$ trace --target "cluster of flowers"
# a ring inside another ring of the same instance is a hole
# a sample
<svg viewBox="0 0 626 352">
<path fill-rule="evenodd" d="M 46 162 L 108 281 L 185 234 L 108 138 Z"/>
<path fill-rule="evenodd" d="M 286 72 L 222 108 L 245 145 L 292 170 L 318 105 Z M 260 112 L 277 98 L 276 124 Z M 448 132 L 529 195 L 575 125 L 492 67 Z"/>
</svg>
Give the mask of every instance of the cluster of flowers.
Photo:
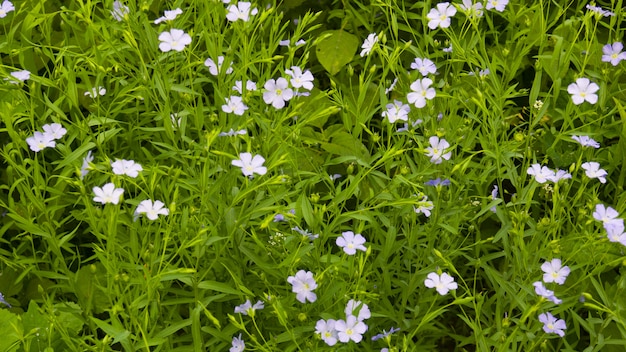
<svg viewBox="0 0 626 352">
<path fill-rule="evenodd" d="M 551 169 L 546 166 L 542 166 L 536 162 L 530 166 L 527 170 L 527 174 L 534 176 L 536 182 L 540 183 L 544 183 L 550 181 L 556 183 L 563 179 L 571 179 L 572 175 L 564 170 L 559 169 L 555 171 Z"/>
<path fill-rule="evenodd" d="M 365 303 L 351 299 L 348 302 L 345 308 L 346 319 L 337 320 L 331 319 L 326 320 L 320 319 L 316 324 L 316 332 L 328 346 L 333 346 L 338 342 L 347 343 L 351 341 L 358 343 L 362 340 L 364 334 L 368 328 L 364 321 L 372 316 L 368 306 Z"/>
<path fill-rule="evenodd" d="M 618 242 L 626 247 L 626 232 L 624 232 L 625 227 L 623 218 L 619 218 L 619 214 L 616 210 L 611 207 L 607 207 L 602 204 L 597 204 L 594 211 L 593 216 L 595 220 L 602 222 L 603 227 L 607 234 L 609 241 L 614 242 Z"/>
<path fill-rule="evenodd" d="M 570 272 L 570 268 L 567 266 L 562 266 L 562 263 L 560 259 L 552 259 L 551 261 L 547 261 L 542 264 L 541 268 L 544 273 L 543 276 L 543 282 L 539 281 L 533 283 L 536 294 L 549 300 L 556 304 L 562 303 L 562 301 L 555 296 L 554 291 L 550 290 L 545 287 L 544 283 L 556 283 L 560 285 L 564 284 L 566 279 Z M 555 333 L 562 337 L 565 335 L 564 331 L 566 328 L 566 324 L 564 320 L 560 319 L 557 320 L 550 312 L 539 314 L 538 320 L 544 324 L 543 329 L 546 333 Z"/>
<path fill-rule="evenodd" d="M 431 29 L 442 28 L 448 28 L 451 24 L 451 18 L 455 15 L 457 11 L 456 7 L 448 2 L 437 3 L 436 8 L 432 8 L 427 15 L 429 21 L 427 26 Z M 483 4 L 479 2 L 474 3 L 470 0 L 464 0 L 462 5 L 457 5 L 470 17 L 482 17 L 483 13 Z M 499 12 L 503 12 L 508 4 L 508 0 L 491 0 L 486 2 L 485 8 L 488 10 L 495 10 Z"/>
<path fill-rule="evenodd" d="M 33 136 L 26 138 L 26 141 L 32 151 L 37 152 L 49 147 L 53 149 L 56 145 L 56 141 L 64 136 L 68 132 L 61 124 L 57 123 L 53 123 L 42 126 L 43 132 L 35 131 Z"/>
<path fill-rule="evenodd" d="M 98 202 L 104 205 L 110 203 L 116 205 L 118 204 L 124 192 L 124 188 L 117 188 L 114 183 L 110 182 L 100 187 L 96 186 L 92 188 L 94 195 L 93 202 Z M 135 221 L 141 214 L 145 214 L 149 220 L 156 220 L 159 215 L 169 216 L 169 210 L 162 201 L 158 200 L 154 201 L 148 199 L 140 202 L 137 207 L 134 213 Z M 141 165 L 132 160 L 123 160 L 117 160 L 111 163 L 112 171 L 115 175 L 124 175 L 135 179 L 143 169 Z M 83 161 L 83 166 L 81 170 L 81 177 L 84 177 L 88 172 L 88 164 L 94 159 L 90 151 Z"/>
</svg>

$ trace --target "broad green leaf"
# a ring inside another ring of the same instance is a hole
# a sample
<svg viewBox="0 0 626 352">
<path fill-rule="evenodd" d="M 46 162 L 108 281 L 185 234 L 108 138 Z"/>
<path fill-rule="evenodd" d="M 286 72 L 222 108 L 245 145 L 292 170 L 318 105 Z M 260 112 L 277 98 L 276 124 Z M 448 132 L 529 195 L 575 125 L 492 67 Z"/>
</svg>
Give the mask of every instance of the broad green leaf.
<svg viewBox="0 0 626 352">
<path fill-rule="evenodd" d="M 351 61 L 359 45 L 357 37 L 342 30 L 334 30 L 325 32 L 323 35 L 330 35 L 317 44 L 316 53 L 318 60 L 327 71 L 332 75 L 336 74 L 347 64 Z"/>
</svg>

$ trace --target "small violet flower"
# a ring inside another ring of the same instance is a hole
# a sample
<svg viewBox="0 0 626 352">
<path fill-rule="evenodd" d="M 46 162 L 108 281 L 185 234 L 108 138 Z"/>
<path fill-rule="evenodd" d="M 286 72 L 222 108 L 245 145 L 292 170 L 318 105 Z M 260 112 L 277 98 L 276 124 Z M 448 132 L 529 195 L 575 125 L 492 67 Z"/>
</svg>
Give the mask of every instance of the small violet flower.
<svg viewBox="0 0 626 352">
<path fill-rule="evenodd" d="M 534 285 L 535 289 L 536 294 L 549 300 L 556 304 L 559 304 L 563 301 L 559 299 L 555 296 L 553 291 L 547 289 L 541 281 L 533 282 L 533 287 Z"/>
<path fill-rule="evenodd" d="M 54 138 L 50 135 L 39 131 L 35 131 L 33 136 L 26 138 L 26 141 L 32 151 L 37 152 L 49 147 L 53 149 L 56 145 Z"/>
<path fill-rule="evenodd" d="M 14 6 L 11 1 L 7 0 L 4 0 L 0 6 L 0 18 L 2 18 L 6 17 L 8 13 L 15 10 Z"/>
<path fill-rule="evenodd" d="M 360 234 L 355 234 L 351 231 L 347 231 L 342 233 L 342 235 L 336 239 L 336 244 L 343 249 L 344 252 L 349 255 L 355 255 L 357 250 L 366 251 L 364 244 L 367 240 Z"/>
<path fill-rule="evenodd" d="M 586 176 L 590 178 L 596 178 L 602 183 L 606 183 L 606 178 L 604 177 L 608 175 L 609 174 L 605 170 L 600 168 L 600 164 L 597 162 L 586 162 L 581 165 L 581 166 L 585 171 Z"/>
<path fill-rule="evenodd" d="M 616 210 L 611 207 L 607 207 L 603 204 L 596 204 L 595 210 L 592 214 L 595 220 L 603 222 L 603 226 L 610 223 L 613 223 L 620 220 L 618 218 L 619 214 Z"/>
<path fill-rule="evenodd" d="M 417 204 L 414 208 L 414 210 L 417 214 L 422 213 L 427 217 L 431 216 L 431 211 L 434 207 L 433 201 L 429 201 L 427 196 L 423 196 L 422 200 L 417 203 Z"/>
<path fill-rule="evenodd" d="M 12 79 L 10 83 L 12 83 L 16 84 L 20 82 L 24 82 L 29 79 L 31 74 L 30 71 L 26 70 L 22 70 L 18 71 L 15 71 L 10 73 L 10 75 Z M 7 81 L 11 78 L 6 78 Z"/>
<path fill-rule="evenodd" d="M 83 159 L 80 172 L 80 178 L 82 179 L 89 173 L 90 167 L 89 163 L 91 163 L 94 159 L 91 149 Z"/>
<path fill-rule="evenodd" d="M 113 18 L 119 22 L 120 21 L 124 20 L 125 17 L 129 14 L 129 10 L 128 6 L 124 5 L 120 1 L 116 0 L 113 4 L 113 9 L 114 10 L 110 11 Z"/>
<path fill-rule="evenodd" d="M 240 305 L 235 307 L 234 311 L 235 313 L 239 313 L 245 315 L 253 315 L 254 311 L 259 310 L 264 308 L 264 304 L 263 302 L 259 300 L 253 305 L 252 305 L 250 300 L 246 300 L 246 302 Z"/>
<path fill-rule="evenodd" d="M 541 166 L 540 164 L 536 163 L 530 166 L 527 170 L 527 174 L 531 175 L 535 177 L 536 182 L 540 183 L 544 183 L 553 178 L 555 174 L 552 170 L 545 166 Z"/>
<path fill-rule="evenodd" d="M 313 277 L 313 273 L 309 271 L 299 270 L 295 276 L 289 276 L 287 280 L 292 286 L 292 292 L 296 293 L 296 299 L 302 303 L 306 303 L 307 299 L 310 302 L 315 302 L 317 298 L 316 294 L 312 291 L 317 288 L 317 284 Z"/>
<path fill-rule="evenodd" d="M 437 136 L 431 136 L 429 139 L 430 147 L 425 148 L 426 156 L 431 157 L 430 162 L 436 164 L 440 164 L 442 161 L 442 159 L 449 160 L 451 156 L 451 152 L 446 153 L 446 149 L 450 147 L 450 145 L 445 139 L 441 139 Z"/>
<path fill-rule="evenodd" d="M 408 114 L 410 111 L 410 106 L 398 100 L 394 100 L 394 102 L 386 105 L 387 110 L 380 115 L 387 118 L 390 123 L 394 123 L 399 120 L 402 121 L 408 121 Z"/>
<path fill-rule="evenodd" d="M 244 351 L 245 347 L 245 343 L 241 337 L 241 335 L 240 333 L 238 337 L 233 337 L 232 342 L 232 346 L 229 350 L 229 352 L 240 352 Z"/>
<path fill-rule="evenodd" d="M 540 322 L 544 324 L 543 329 L 546 333 L 552 333 L 557 334 L 562 337 L 565 335 L 564 330 L 566 329 L 566 325 L 565 321 L 561 319 L 557 320 L 551 313 L 541 313 L 538 318 Z"/>
<path fill-rule="evenodd" d="M 619 62 L 626 59 L 626 52 L 623 52 L 623 44 L 620 42 L 616 42 L 612 44 L 606 44 L 602 49 L 603 53 L 602 60 L 604 62 L 610 62 L 614 66 L 618 66 Z"/>
<path fill-rule="evenodd" d="M 581 146 L 586 147 L 600 148 L 600 144 L 598 142 L 591 138 L 587 136 L 578 136 L 574 135 L 573 137 L 572 135 L 572 139 L 579 143 Z"/>
<path fill-rule="evenodd" d="M 430 74 L 434 74 L 438 71 L 437 70 L 435 63 L 427 58 L 415 58 L 414 62 L 410 65 L 411 70 L 412 69 L 417 70 L 424 76 L 428 75 L 430 72 Z"/>
<path fill-rule="evenodd" d="M 372 337 L 371 340 L 374 341 L 385 338 L 396 332 L 400 331 L 400 328 L 394 328 L 392 326 L 388 332 L 384 330 L 383 331 L 381 334 L 378 334 Z"/>
<path fill-rule="evenodd" d="M 316 326 L 316 333 L 319 334 L 323 341 L 329 346 L 333 346 L 337 343 L 338 339 L 337 332 L 335 329 L 335 325 L 336 321 L 333 319 L 324 320 L 322 319 L 317 321 Z"/>
</svg>

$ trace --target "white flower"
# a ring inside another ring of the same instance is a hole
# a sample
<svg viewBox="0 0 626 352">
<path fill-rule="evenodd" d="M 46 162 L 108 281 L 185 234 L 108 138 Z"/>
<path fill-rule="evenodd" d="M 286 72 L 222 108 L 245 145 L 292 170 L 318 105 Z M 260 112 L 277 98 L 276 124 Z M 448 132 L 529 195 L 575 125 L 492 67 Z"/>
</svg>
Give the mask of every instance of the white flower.
<svg viewBox="0 0 626 352">
<path fill-rule="evenodd" d="M 319 334 L 323 341 L 329 346 L 333 346 L 337 343 L 338 339 L 337 332 L 335 329 L 335 325 L 336 321 L 333 319 L 329 319 L 326 321 L 321 319 L 316 322 L 316 333 Z"/>
<path fill-rule="evenodd" d="M 266 91 L 262 93 L 264 101 L 268 104 L 272 104 L 276 109 L 280 109 L 285 106 L 285 102 L 291 99 L 294 95 L 292 89 L 288 88 L 288 81 L 284 78 L 281 77 L 276 80 L 271 79 L 265 83 L 264 87 Z"/>
<path fill-rule="evenodd" d="M 609 241 L 614 242 L 618 242 L 626 246 L 626 234 L 624 231 L 624 222 L 619 220 L 610 222 L 604 225 L 604 229 L 606 230 Z"/>
<path fill-rule="evenodd" d="M 572 178 L 571 174 L 570 174 L 564 170 L 558 169 L 553 174 L 548 176 L 548 180 L 553 182 L 556 183 L 563 179 L 570 179 Z"/>
<path fill-rule="evenodd" d="M 572 139 L 578 142 L 581 146 L 586 147 L 600 148 L 600 144 L 596 141 L 588 136 L 578 136 L 574 135 L 573 137 L 572 135 Z"/>
<path fill-rule="evenodd" d="M 367 330 L 367 325 L 361 321 L 358 321 L 356 317 L 352 316 L 347 316 L 347 320 L 339 320 L 335 322 L 335 328 L 339 341 L 346 343 L 351 340 L 358 343 L 362 340 L 362 336 Z"/>
<path fill-rule="evenodd" d="M 233 337 L 232 342 L 232 346 L 229 350 L 229 352 L 240 352 L 244 351 L 245 347 L 245 344 L 242 338 L 240 333 L 238 337 Z"/>
<path fill-rule="evenodd" d="M 161 42 L 159 45 L 160 50 L 163 52 L 169 52 L 170 50 L 174 50 L 179 52 L 184 50 L 185 46 L 191 43 L 192 40 L 191 37 L 182 30 L 178 29 L 172 29 L 168 32 L 166 31 L 161 33 L 158 38 Z"/>
<path fill-rule="evenodd" d="M 239 20 L 246 22 L 249 20 L 249 15 L 256 15 L 259 11 L 255 8 L 250 11 L 251 3 L 249 2 L 240 1 L 235 5 L 231 5 L 227 8 L 229 12 L 226 16 L 227 19 L 232 22 Z"/>
<path fill-rule="evenodd" d="M 426 104 L 426 100 L 432 100 L 436 95 L 435 89 L 429 86 L 434 82 L 429 78 L 425 78 L 417 80 L 410 85 L 412 92 L 407 94 L 407 99 L 409 103 L 414 104 L 418 108 L 423 108 Z"/>
<path fill-rule="evenodd" d="M 366 251 L 366 247 L 363 245 L 367 240 L 360 234 L 355 234 L 351 231 L 347 231 L 342 233 L 342 235 L 336 239 L 336 244 L 343 249 L 344 252 L 349 255 L 353 255 L 356 254 L 356 250 Z"/>
<path fill-rule="evenodd" d="M 26 138 L 26 141 L 32 151 L 38 152 L 48 147 L 54 148 L 56 145 L 55 141 L 53 137 L 47 134 L 43 133 L 39 131 L 35 131 L 33 136 Z"/>
<path fill-rule="evenodd" d="M 246 91 L 256 91 L 257 89 L 256 83 L 250 80 L 246 80 Z M 235 81 L 235 84 L 232 89 L 236 91 L 240 94 L 243 94 L 242 83 L 242 81 L 237 80 L 239 81 Z"/>
<path fill-rule="evenodd" d="M 430 73 L 435 74 L 437 70 L 436 66 L 434 62 L 427 58 L 415 58 L 414 62 L 410 65 L 411 70 L 412 69 L 417 70 L 424 76 L 425 76 Z"/>
<path fill-rule="evenodd" d="M 296 299 L 302 303 L 306 303 L 307 299 L 310 302 L 315 302 L 317 298 L 316 294 L 311 292 L 318 287 L 313 277 L 313 273 L 309 271 L 299 270 L 295 276 L 289 276 L 287 280 L 292 286 L 292 292 L 296 293 Z"/>
<path fill-rule="evenodd" d="M 83 159 L 81 168 L 80 173 L 81 174 L 80 178 L 83 179 L 88 173 L 90 169 L 90 167 L 89 163 L 91 163 L 94 159 L 91 149 Z"/>
<path fill-rule="evenodd" d="M 159 18 L 154 21 L 154 24 L 158 24 L 162 22 L 174 20 L 177 16 L 183 13 L 183 11 L 179 8 L 178 8 L 174 10 L 168 10 L 164 11 L 164 16 L 163 16 Z"/>
<path fill-rule="evenodd" d="M 569 84 L 567 90 L 569 94 L 571 94 L 573 103 L 576 105 L 582 104 L 585 100 L 586 101 L 594 105 L 597 102 L 598 98 L 597 94 L 594 94 L 599 90 L 599 86 L 595 83 L 591 82 L 588 78 L 580 78 L 575 81 L 577 82 Z"/>
<path fill-rule="evenodd" d="M 93 187 L 93 191 L 96 196 L 92 199 L 96 202 L 99 202 L 103 204 L 111 203 L 114 204 L 118 204 L 121 197 L 124 191 L 123 188 L 115 188 L 115 185 L 112 183 L 108 183 L 101 187 Z"/>
<path fill-rule="evenodd" d="M 606 178 L 604 177 L 608 175 L 609 174 L 605 170 L 600 168 L 600 164 L 597 162 L 586 162 L 581 165 L 581 166 L 585 171 L 587 177 L 592 178 L 597 178 L 599 179 L 601 183 L 606 183 Z"/>
<path fill-rule="evenodd" d="M 609 206 L 607 207 L 603 204 L 596 204 L 595 210 L 592 215 L 597 221 L 601 221 L 605 226 L 610 223 L 612 223 L 616 221 L 620 221 L 622 219 L 618 219 L 619 213 L 613 208 Z"/>
<path fill-rule="evenodd" d="M 410 111 L 410 106 L 399 101 L 394 99 L 394 103 L 388 103 L 386 106 L 387 110 L 381 114 L 383 117 L 387 117 L 390 123 L 394 123 L 399 120 L 404 121 L 408 121 L 408 114 Z"/>
<path fill-rule="evenodd" d="M 364 42 L 361 47 L 363 49 L 360 54 L 361 57 L 363 57 L 370 54 L 370 53 L 374 46 L 378 41 L 378 37 L 376 33 L 370 33 L 366 39 L 365 38 Z"/>
<path fill-rule="evenodd" d="M 451 290 L 455 290 L 459 287 L 455 281 L 454 283 L 454 278 L 448 274 L 444 272 L 439 277 L 436 272 L 432 272 L 427 275 L 427 279 L 424 282 L 425 286 L 429 288 L 436 288 L 437 292 L 441 295 L 447 294 Z"/>
<path fill-rule="evenodd" d="M 240 305 L 235 307 L 234 311 L 235 313 L 239 313 L 245 315 L 252 315 L 253 312 L 264 308 L 264 304 L 263 302 L 259 300 L 253 305 L 252 305 L 250 300 L 246 300 L 246 302 Z"/>
<path fill-rule="evenodd" d="M 96 88 L 92 88 L 90 91 L 86 91 L 84 94 L 85 96 L 89 96 L 90 98 L 94 99 L 99 96 L 104 96 L 106 93 L 107 92 L 105 88 L 101 86 L 100 86 Z"/>
<path fill-rule="evenodd" d="M 499 12 L 503 12 L 505 8 L 509 1 L 507 0 L 487 0 L 486 2 L 487 4 L 485 9 L 490 10 L 494 9 Z"/>
<path fill-rule="evenodd" d="M 429 18 L 428 26 L 430 29 L 434 29 L 438 27 L 442 28 L 446 28 L 450 26 L 451 22 L 451 17 L 455 15 L 457 11 L 455 7 L 451 5 L 447 2 L 437 4 L 436 8 L 432 8 L 427 15 L 428 20 Z"/>
<path fill-rule="evenodd" d="M 134 178 L 138 176 L 139 172 L 144 171 L 141 165 L 132 160 L 121 159 L 111 163 L 112 170 L 114 174 L 119 175 L 126 175 L 130 177 Z"/>
<path fill-rule="evenodd" d="M 43 131 L 44 129 L 44 134 L 48 135 L 51 139 L 56 140 L 62 138 L 67 132 L 67 131 L 61 124 L 57 123 L 53 123 L 51 124 L 47 124 L 42 126 Z"/>
<path fill-rule="evenodd" d="M 144 200 L 138 204 L 137 208 L 134 214 L 136 218 L 141 214 L 145 214 L 149 220 L 156 220 L 158 217 L 158 215 L 162 215 L 166 216 L 169 215 L 169 209 L 165 207 L 163 202 L 159 200 L 154 201 L 150 200 Z"/>
<path fill-rule="evenodd" d="M 240 116 L 244 114 L 245 110 L 249 109 L 248 108 L 243 102 L 241 97 L 237 96 L 230 96 L 229 98 L 225 98 L 226 104 L 221 107 L 223 112 L 228 113 L 233 113 Z"/>
<path fill-rule="evenodd" d="M 555 174 L 552 170 L 545 166 L 542 167 L 540 164 L 536 163 L 530 166 L 527 170 L 527 174 L 534 176 L 536 181 L 539 183 L 545 183 L 545 182 L 554 178 Z"/>
<path fill-rule="evenodd" d="M 234 160 L 230 163 L 233 165 L 241 168 L 244 176 L 251 176 L 255 173 L 262 175 L 266 174 L 267 168 L 263 166 L 265 159 L 259 155 L 255 155 L 253 158 L 251 153 L 239 153 L 240 160 Z"/>
<path fill-rule="evenodd" d="M 566 279 L 570 272 L 570 268 L 567 266 L 562 266 L 562 263 L 560 259 L 552 259 L 551 261 L 547 261 L 542 264 L 541 268 L 544 273 L 543 277 L 543 281 L 547 283 L 554 282 L 561 285 L 564 284 Z"/>
<path fill-rule="evenodd" d="M 122 21 L 128 14 L 129 10 L 128 6 L 124 5 L 120 1 L 116 0 L 113 4 L 113 9 L 114 10 L 110 11 L 114 19 L 118 21 Z"/>
<path fill-rule="evenodd" d="M 220 73 L 218 72 L 220 71 L 224 61 L 224 57 L 222 56 L 218 56 L 218 60 L 217 65 L 211 58 L 207 58 L 204 63 L 204 65 L 208 67 L 209 71 L 212 75 L 216 76 Z M 231 63 L 225 73 L 227 74 L 231 74 L 233 72 L 232 63 Z"/>
<path fill-rule="evenodd" d="M 313 83 L 314 78 L 311 72 L 307 70 L 303 72 L 301 68 L 297 66 L 292 66 L 291 69 L 286 69 L 285 73 L 289 74 L 292 78 L 291 78 L 290 82 L 293 88 L 303 88 L 308 90 L 312 90 L 314 86 Z"/>
<path fill-rule="evenodd" d="M 348 301 L 346 306 L 345 311 L 346 316 L 355 316 L 359 322 L 371 318 L 371 312 L 368 306 L 364 303 L 360 301 L 356 301 L 352 299 Z"/>
<path fill-rule="evenodd" d="M 474 17 L 479 18 L 483 16 L 483 5 L 481 2 L 473 3 L 472 4 L 472 0 L 463 0 L 463 4 L 458 6 L 470 17 Z"/>
<path fill-rule="evenodd" d="M 217 135 L 220 136 L 228 136 L 230 137 L 238 135 L 246 135 L 247 133 L 248 132 L 244 129 L 235 131 L 235 130 L 231 128 L 228 132 L 221 132 Z"/>
<path fill-rule="evenodd" d="M 423 196 L 423 197 L 419 203 L 418 201 L 416 206 L 414 206 L 414 210 L 417 214 L 422 213 L 427 217 L 431 216 L 431 211 L 434 207 L 433 201 L 429 201 L 427 196 Z"/>
<path fill-rule="evenodd" d="M 429 139 L 430 147 L 426 147 L 426 156 L 431 157 L 430 162 L 436 164 L 440 164 L 442 161 L 442 159 L 449 160 L 451 156 L 451 152 L 446 153 L 446 149 L 450 147 L 449 143 L 445 139 L 441 139 L 437 136 L 431 136 Z"/>
<path fill-rule="evenodd" d="M 19 82 L 23 82 L 29 79 L 30 79 L 30 71 L 26 70 L 22 70 L 18 71 L 15 71 L 10 73 L 11 77 L 15 79 L 10 82 L 15 84 Z M 7 80 L 10 78 L 6 78 Z"/>
</svg>

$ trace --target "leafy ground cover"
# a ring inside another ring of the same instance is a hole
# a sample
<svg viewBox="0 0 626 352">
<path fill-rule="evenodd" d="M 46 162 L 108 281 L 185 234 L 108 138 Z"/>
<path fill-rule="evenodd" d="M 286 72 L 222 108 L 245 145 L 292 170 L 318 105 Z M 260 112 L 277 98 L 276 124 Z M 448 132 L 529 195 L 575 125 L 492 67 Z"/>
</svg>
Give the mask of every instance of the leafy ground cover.
<svg viewBox="0 0 626 352">
<path fill-rule="evenodd" d="M 386 0 L 358 1 L 218 1 L 214 0 L 70 1 L 4 1 L 0 6 L 1 37 L 0 152 L 0 351 L 623 351 L 626 346 L 626 235 L 624 228 L 626 162 L 624 15 L 622 2 L 491 1 L 417 2 Z"/>
</svg>

